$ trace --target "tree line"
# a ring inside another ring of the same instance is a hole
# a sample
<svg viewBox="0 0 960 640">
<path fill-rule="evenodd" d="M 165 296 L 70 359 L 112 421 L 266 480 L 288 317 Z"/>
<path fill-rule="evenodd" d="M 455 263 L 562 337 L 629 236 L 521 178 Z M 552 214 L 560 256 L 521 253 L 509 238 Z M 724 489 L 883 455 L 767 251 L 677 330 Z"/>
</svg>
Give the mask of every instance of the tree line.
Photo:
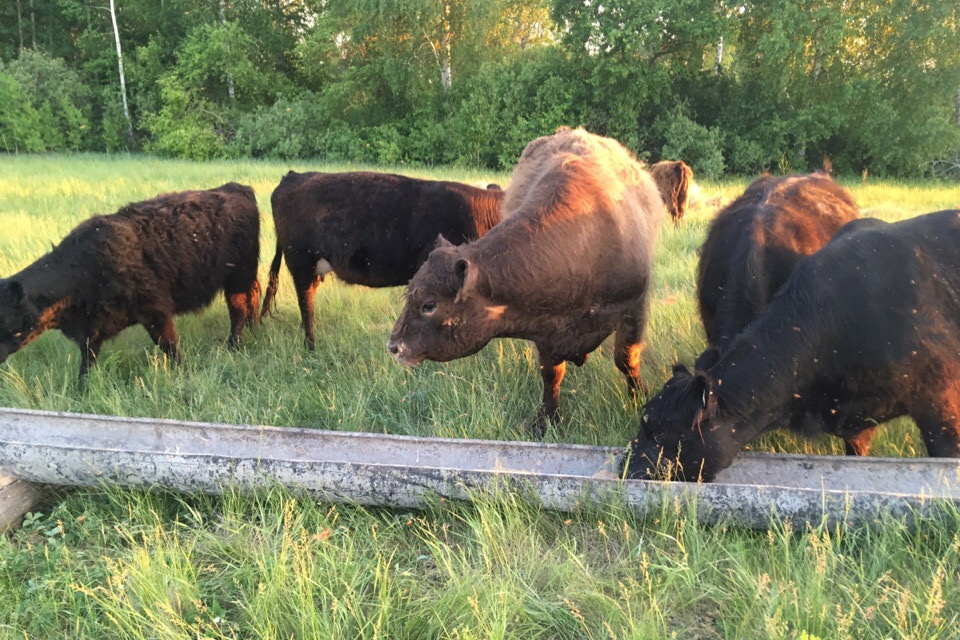
<svg viewBox="0 0 960 640">
<path fill-rule="evenodd" d="M 512 167 L 526 142 L 561 125 L 579 125 L 621 141 L 644 159 L 683 158 L 704 176 L 816 169 L 828 158 L 837 172 L 905 177 L 948 171 L 960 164 L 960 4 L 936 0 L 572 0 L 108 0 L 15 0 L 0 5 L 0 149 L 8 152 L 141 150 L 162 155 L 201 159 L 221 157 L 324 158 L 357 162 L 458 164 L 496 168 Z"/>
</svg>

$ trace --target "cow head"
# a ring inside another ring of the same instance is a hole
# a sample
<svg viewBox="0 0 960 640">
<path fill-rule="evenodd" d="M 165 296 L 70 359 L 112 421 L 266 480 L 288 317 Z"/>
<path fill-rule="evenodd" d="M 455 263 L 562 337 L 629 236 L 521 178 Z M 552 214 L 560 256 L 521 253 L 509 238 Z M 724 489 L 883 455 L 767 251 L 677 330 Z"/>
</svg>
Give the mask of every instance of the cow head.
<svg viewBox="0 0 960 640">
<path fill-rule="evenodd" d="M 442 238 L 410 282 L 405 295 L 405 306 L 394 327 L 386 347 L 400 363 L 411 367 L 426 359 L 444 362 L 473 354 L 487 344 L 498 333 L 498 322 L 503 314 L 505 307 L 493 305 L 486 290 L 480 267 L 464 254 L 463 247 L 454 246 Z"/>
<path fill-rule="evenodd" d="M 675 224 L 679 224 L 686 211 L 688 200 L 689 190 L 693 182 L 693 170 L 682 161 L 663 161 L 655 164 L 651 167 L 650 172 L 657 186 L 663 201 L 671 215 Z"/>
<path fill-rule="evenodd" d="M 10 279 L 0 279 L 0 363 L 6 360 L 9 355 L 17 351 L 32 338 L 39 321 L 39 312 L 27 298 L 20 282 Z"/>
<path fill-rule="evenodd" d="M 641 428 L 625 459 L 626 477 L 633 479 L 673 479 L 689 481 L 711 481 L 719 471 L 728 466 L 740 450 L 740 443 L 733 437 L 736 430 L 720 415 L 718 399 L 714 391 L 714 384 L 708 372 L 698 370 L 692 374 L 682 365 L 676 365 L 673 371 L 674 375 L 657 395 L 645 406 L 641 416 Z"/>
</svg>

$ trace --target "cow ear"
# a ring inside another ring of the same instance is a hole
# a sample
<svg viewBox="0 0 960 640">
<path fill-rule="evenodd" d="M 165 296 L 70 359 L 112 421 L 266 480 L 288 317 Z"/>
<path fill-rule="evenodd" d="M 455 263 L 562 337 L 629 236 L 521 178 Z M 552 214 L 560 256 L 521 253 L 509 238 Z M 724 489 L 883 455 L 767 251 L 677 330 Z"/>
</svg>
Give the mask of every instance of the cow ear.
<svg viewBox="0 0 960 640">
<path fill-rule="evenodd" d="M 434 248 L 439 248 L 450 247 L 455 246 L 444 237 L 442 233 L 438 234 Z"/>
<path fill-rule="evenodd" d="M 454 273 L 459 283 L 458 290 L 454 302 L 457 303 L 467 299 L 475 290 L 478 277 L 478 271 L 475 265 L 471 263 L 465 258 L 459 258 L 454 265 Z"/>
<path fill-rule="evenodd" d="M 714 347 L 708 347 L 697 359 L 695 363 L 695 370 L 699 372 L 706 371 L 713 367 L 720 360 L 720 353 L 718 349 Z"/>
<path fill-rule="evenodd" d="M 677 363 L 673 365 L 672 372 L 674 376 L 682 374 L 688 376 L 690 375 L 689 371 L 686 366 L 681 363 Z"/>
</svg>

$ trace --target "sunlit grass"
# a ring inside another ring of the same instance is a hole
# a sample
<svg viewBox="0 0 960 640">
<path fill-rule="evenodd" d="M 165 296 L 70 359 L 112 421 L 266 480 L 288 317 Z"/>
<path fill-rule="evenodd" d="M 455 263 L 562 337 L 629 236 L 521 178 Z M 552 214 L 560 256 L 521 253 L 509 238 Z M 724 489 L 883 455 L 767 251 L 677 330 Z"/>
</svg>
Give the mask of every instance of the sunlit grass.
<svg viewBox="0 0 960 640">
<path fill-rule="evenodd" d="M 658 514 L 645 519 L 604 504 L 571 516 L 548 512 L 508 495 L 483 498 L 473 505 L 439 502 L 419 512 L 325 505 L 277 490 L 260 496 L 204 497 L 113 490 L 58 493 L 13 536 L 0 537 L 0 637 L 21 638 L 715 638 L 953 638 L 959 613 L 960 516 L 952 513 L 911 530 L 895 520 L 875 529 L 750 532 L 731 526 L 703 526 L 689 506 L 666 504 Z M 464 361 L 402 369 L 383 347 L 401 304 L 400 289 L 370 290 L 328 281 L 317 292 L 317 351 L 305 351 L 292 284 L 284 267 L 276 316 L 248 335 L 240 352 L 227 350 L 228 317 L 222 300 L 201 314 L 178 318 L 184 363 L 168 362 L 138 326 L 106 344 L 100 362 L 82 389 L 75 381 L 79 353 L 63 336 L 51 331 L 0 366 L 0 405 L 109 414 L 472 438 L 524 439 L 541 394 L 535 356 L 527 343 L 501 339 Z M 256 162 L 189 163 L 132 156 L 0 157 L 0 275 L 7 276 L 33 261 L 81 220 L 166 191 L 210 187 L 233 180 L 255 187 L 262 215 L 261 281 L 275 248 L 268 195 L 287 169 L 348 170 L 356 167 Z M 663 383 L 676 360 L 690 364 L 705 344 L 695 304 L 693 275 L 698 251 L 714 208 L 691 211 L 678 229 L 666 224 L 661 236 L 642 375 L 653 390 Z M 581 368 L 570 367 L 561 395 L 565 418 L 547 440 L 623 446 L 637 430 L 636 412 L 606 345 Z M 844 182 L 867 213 L 893 220 L 960 204 L 960 186 L 938 184 L 876 183 Z M 923 455 L 923 445 L 906 420 L 884 428 L 873 449 L 876 455 Z M 840 441 L 825 436 L 813 442 L 780 432 L 755 444 L 753 449 L 841 453 Z M 508 175 L 452 169 L 396 169 L 404 173 L 476 183 L 507 182 Z M 736 197 L 747 180 L 702 185 L 707 196 Z"/>
</svg>

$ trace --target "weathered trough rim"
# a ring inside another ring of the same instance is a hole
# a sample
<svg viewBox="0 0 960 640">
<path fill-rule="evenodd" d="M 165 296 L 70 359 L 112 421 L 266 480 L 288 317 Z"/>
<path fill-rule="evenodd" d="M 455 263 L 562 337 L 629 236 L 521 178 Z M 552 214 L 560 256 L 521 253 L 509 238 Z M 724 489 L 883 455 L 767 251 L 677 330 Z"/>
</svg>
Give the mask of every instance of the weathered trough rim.
<svg viewBox="0 0 960 640">
<path fill-rule="evenodd" d="M 875 522 L 887 515 L 913 520 L 960 507 L 960 461 L 924 458 L 899 459 L 747 453 L 729 468 L 735 472 L 721 482 L 691 483 L 622 480 L 608 473 L 623 448 L 575 444 L 428 437 L 292 427 L 261 426 L 0 408 L 0 469 L 31 481 L 63 485 L 100 486 L 111 483 L 144 489 L 215 493 L 233 489 L 246 493 L 280 485 L 328 501 L 416 509 L 429 503 L 431 495 L 462 500 L 503 487 L 529 494 L 546 508 L 564 511 L 579 510 L 587 501 L 612 500 L 638 513 L 648 513 L 665 500 L 693 503 L 703 522 L 733 521 L 758 529 L 786 519 L 797 525 L 841 522 L 849 524 Z M 863 478 L 875 485 L 853 486 Z M 775 482 L 792 476 L 796 484 Z"/>
<path fill-rule="evenodd" d="M 308 427 L 278 426 L 254 424 L 236 424 L 221 422 L 183 421 L 165 418 L 136 417 L 0 407 L 0 418 L 6 415 L 19 415 L 37 417 L 73 418 L 121 423 L 135 423 L 145 425 L 161 424 L 177 427 L 190 427 L 234 432 L 240 428 L 272 433 L 287 439 L 296 435 L 329 435 L 381 441 L 417 442 L 428 441 L 440 444 L 461 445 L 477 445 L 493 448 L 524 448 L 536 451 L 548 449 L 555 450 L 569 450 L 619 455 L 627 448 L 576 443 L 536 442 L 521 440 L 497 440 L 424 436 L 345 430 L 336 430 Z M 910 464 L 939 467 L 949 458 L 916 457 L 904 458 L 866 456 L 854 458 L 842 455 L 814 455 L 790 453 L 744 451 L 739 454 L 738 458 L 798 462 L 814 459 L 819 463 L 855 463 L 860 466 L 873 465 L 886 465 L 895 460 L 906 462 Z M 107 450 L 111 449 L 90 447 L 94 450 Z M 646 481 L 626 480 L 626 482 L 650 482 Z M 27 442 L 23 444 L 41 444 Z"/>
</svg>

